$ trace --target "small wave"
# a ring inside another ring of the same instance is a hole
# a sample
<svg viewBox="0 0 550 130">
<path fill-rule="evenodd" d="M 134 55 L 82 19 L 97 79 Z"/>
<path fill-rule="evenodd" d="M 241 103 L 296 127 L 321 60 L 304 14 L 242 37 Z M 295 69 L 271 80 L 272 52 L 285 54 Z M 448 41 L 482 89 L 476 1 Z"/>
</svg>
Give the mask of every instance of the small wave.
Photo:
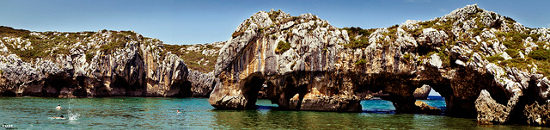
<svg viewBox="0 0 550 130">
<path fill-rule="evenodd" d="M 68 118 L 68 120 L 79 120 L 77 119 L 80 115 L 78 113 L 69 113 Z"/>
</svg>

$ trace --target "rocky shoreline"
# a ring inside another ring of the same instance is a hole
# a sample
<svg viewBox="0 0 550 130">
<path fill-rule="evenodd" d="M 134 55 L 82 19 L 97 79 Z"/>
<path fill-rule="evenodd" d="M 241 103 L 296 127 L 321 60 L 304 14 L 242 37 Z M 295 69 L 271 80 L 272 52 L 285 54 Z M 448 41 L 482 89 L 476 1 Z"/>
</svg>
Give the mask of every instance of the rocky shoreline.
<svg viewBox="0 0 550 130">
<path fill-rule="evenodd" d="M 4 48 L 3 55 L 0 55 L 0 67 L 1 72 L 0 95 L 5 96 L 31 96 L 54 97 L 99 97 L 122 96 L 146 96 L 185 97 L 193 96 L 202 97 L 207 97 L 211 87 L 205 85 L 213 81 L 209 74 L 205 74 L 188 69 L 184 61 L 176 55 L 164 51 L 162 42 L 157 39 L 145 38 L 139 34 L 131 32 L 109 31 L 103 30 L 98 32 L 83 32 L 71 34 L 67 33 L 49 32 L 41 33 L 35 32 L 25 35 L 30 39 L 4 37 L 0 43 L 0 47 Z M 28 44 L 24 46 L 32 47 L 36 44 L 53 44 L 51 50 L 44 50 L 50 54 L 34 59 L 27 59 L 30 61 L 23 61 L 19 55 L 13 54 L 18 52 L 19 44 Z M 45 42 L 53 41 L 57 38 L 69 37 L 71 35 L 83 36 L 74 44 L 62 45 L 65 43 L 35 43 L 29 42 L 41 40 Z M 56 50 L 63 49 L 69 50 L 64 54 L 55 54 Z M 14 29 L 2 27 L 7 30 Z M 118 43 L 118 47 L 112 45 Z"/>
<path fill-rule="evenodd" d="M 260 11 L 241 23 L 228 41 L 214 44 L 191 46 L 164 45 L 160 40 L 144 37 L 131 31 L 108 31 L 68 33 L 50 32 L 33 32 L 2 27 L 0 43 L 0 96 L 88 97 L 129 96 L 193 97 L 209 97 L 210 104 L 218 109 L 254 109 L 258 97 L 267 98 L 284 110 L 338 111 L 355 112 L 361 111 L 360 101 L 380 94 L 382 99 L 392 101 L 397 113 L 413 113 L 440 114 L 441 110 L 415 100 L 425 98 L 431 90 L 436 91 L 445 99 L 449 115 L 476 119 L 480 124 L 504 124 L 515 123 L 547 126 L 550 115 L 547 111 L 550 83 L 548 79 L 550 30 L 543 28 L 527 28 L 508 17 L 502 16 L 494 12 L 481 9 L 476 5 L 470 5 L 453 11 L 445 16 L 426 21 L 407 21 L 401 24 L 386 28 L 370 29 L 333 27 L 329 22 L 311 14 L 292 16 L 282 11 Z M 214 64 L 213 58 L 218 58 Z"/>
</svg>

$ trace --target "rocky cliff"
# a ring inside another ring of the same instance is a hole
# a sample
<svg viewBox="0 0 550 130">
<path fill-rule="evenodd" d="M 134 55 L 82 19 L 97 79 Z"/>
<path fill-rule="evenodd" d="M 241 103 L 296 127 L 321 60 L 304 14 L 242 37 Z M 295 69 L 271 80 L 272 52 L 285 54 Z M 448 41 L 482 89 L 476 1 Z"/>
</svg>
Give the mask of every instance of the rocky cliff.
<svg viewBox="0 0 550 130">
<path fill-rule="evenodd" d="M 382 92 L 390 95 L 384 99 L 393 102 L 397 113 L 420 113 L 430 108 L 420 103 L 415 104 L 414 91 L 426 84 L 446 98 L 448 114 L 467 117 L 477 117 L 478 122 L 499 124 L 514 122 L 537 124 L 545 124 L 548 114 L 542 110 L 547 109 L 549 83 L 547 78 L 550 66 L 548 61 L 550 33 L 546 28 L 527 28 L 512 19 L 493 12 L 481 9 L 476 5 L 469 5 L 453 11 L 445 16 L 426 21 L 415 21 L 409 20 L 401 24 L 386 28 L 371 29 L 351 28 L 337 28 L 311 14 L 303 14 L 299 16 L 292 16 L 282 11 L 258 12 L 240 24 L 232 36 L 221 49 L 215 68 L 214 74 L 219 80 L 211 94 L 209 101 L 211 105 L 219 109 L 253 109 L 259 91 L 265 83 L 267 97 L 283 109 L 292 110 L 343 111 L 361 111 L 359 102 L 363 97 L 357 96 L 365 92 Z"/>
<path fill-rule="evenodd" d="M 184 59 L 189 69 L 189 74 L 186 81 L 189 81 L 191 86 L 191 92 L 193 97 L 208 97 L 214 86 L 217 82 L 213 74 L 214 66 L 217 59 L 220 48 L 226 43 L 224 40 L 223 42 L 219 42 L 203 44 L 187 45 L 164 45 L 166 51 L 169 51 L 183 59 Z"/>
<path fill-rule="evenodd" d="M 162 96 L 171 97 L 204 96 L 208 95 L 209 87 L 197 85 L 197 82 L 206 82 L 202 73 L 188 70 L 187 66 L 180 56 L 171 53 L 160 40 L 145 37 L 132 31 L 108 31 L 67 33 L 63 32 L 33 32 L 25 30 L 19 30 L 7 27 L 0 27 L 0 95 L 5 96 L 40 96 L 63 97 L 92 97 L 115 96 Z"/>
</svg>

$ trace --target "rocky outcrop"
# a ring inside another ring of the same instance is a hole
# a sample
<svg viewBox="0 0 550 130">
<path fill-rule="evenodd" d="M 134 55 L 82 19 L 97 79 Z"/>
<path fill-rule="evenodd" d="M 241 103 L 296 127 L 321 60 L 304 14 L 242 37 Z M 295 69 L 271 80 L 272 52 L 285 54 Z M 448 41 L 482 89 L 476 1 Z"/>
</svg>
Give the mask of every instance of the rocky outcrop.
<svg viewBox="0 0 550 130">
<path fill-rule="evenodd" d="M 128 31 L 112 31 L 102 30 L 98 32 L 65 33 L 51 32 L 35 32 L 21 31 L 17 33 L 4 33 L 0 45 L 10 47 L 0 55 L 0 70 L 2 70 L 0 89 L 1 96 L 40 96 L 63 97 L 92 97 L 115 96 L 162 96 L 169 97 L 176 96 L 181 97 L 195 95 L 206 96 L 203 91 L 193 87 L 193 92 L 188 80 L 189 73 L 186 65 L 182 59 L 175 55 L 165 51 L 162 42 L 156 39 L 146 38 L 139 34 Z M 21 42 L 30 46 L 25 50 L 19 49 Z M 59 42 L 54 39 L 66 39 Z M 24 37 L 17 37 L 21 33 Z"/>
<path fill-rule="evenodd" d="M 340 37 L 342 32 L 329 25 L 328 22 L 318 19 L 315 15 L 305 14 L 298 17 L 293 17 L 281 11 L 274 11 L 269 14 L 265 12 L 260 12 L 254 15 L 239 26 L 236 33 L 242 33 L 242 35 L 234 35 L 222 49 L 216 65 L 215 74 L 220 80 L 211 94 L 210 103 L 217 108 L 224 109 L 238 109 L 255 108 L 255 101 L 259 90 L 265 81 L 268 89 L 268 96 L 271 101 L 278 103 L 280 108 L 291 110 L 348 111 L 361 111 L 358 98 L 351 93 L 344 92 L 331 94 L 324 85 L 335 86 L 327 83 L 333 81 L 331 71 L 325 71 L 335 65 L 336 59 L 329 57 L 325 57 L 327 53 L 335 53 L 341 46 L 328 45 L 330 43 L 345 42 L 345 37 Z M 278 43 L 289 48 L 276 47 L 279 45 L 271 43 Z M 314 87 L 318 87 L 318 91 L 312 91 Z M 295 19 L 293 22 L 287 19 Z M 275 48 L 279 48 L 277 53 Z"/>
<path fill-rule="evenodd" d="M 518 101 L 518 97 L 522 95 L 515 95 L 509 100 L 507 105 L 506 106 L 496 102 L 491 96 L 489 92 L 486 90 L 482 90 L 480 94 L 475 103 L 476 105 L 477 113 L 478 111 L 477 121 L 482 124 L 502 124 L 507 122 L 511 118 L 510 114 L 516 105 Z"/>
<path fill-rule="evenodd" d="M 549 126 L 550 118 L 550 107 L 548 103 L 546 103 L 542 105 L 537 102 L 534 103 L 530 105 L 526 105 L 524 111 L 524 115 L 528 116 L 527 117 L 527 122 L 525 122 L 529 124 L 536 125 Z"/>
<path fill-rule="evenodd" d="M 547 78 L 549 74 L 550 30 L 543 28 L 535 29 L 525 27 L 510 18 L 479 8 L 475 5 L 468 5 L 442 17 L 426 21 L 409 20 L 402 24 L 386 28 L 371 29 L 351 28 L 337 28 L 311 14 L 295 16 L 280 11 L 258 12 L 240 24 L 227 42 L 206 45 L 188 46 L 166 46 L 156 39 L 147 38 L 130 31 L 109 31 L 69 33 L 49 32 L 33 32 L 0 27 L 0 95 L 5 96 L 98 97 L 105 96 L 207 96 L 211 89 L 209 103 L 217 109 L 254 109 L 259 92 L 284 110 L 346 111 L 361 111 L 360 101 L 372 96 L 374 92 L 386 95 L 382 99 L 392 101 L 397 113 L 424 113 L 438 110 L 415 100 L 415 92 L 429 86 L 445 98 L 448 115 L 476 118 L 482 124 L 501 124 L 523 122 L 535 125 L 546 125 L 548 117 L 547 111 L 550 82 Z M 189 69 L 182 59 L 193 59 L 191 66 L 199 72 Z M 218 54 L 215 50 L 217 46 L 222 46 Z M 211 67 L 216 56 L 215 68 Z"/>
<path fill-rule="evenodd" d="M 205 73 L 200 72 L 193 70 L 188 70 L 189 74 L 187 78 L 187 81 L 189 81 L 191 86 L 191 92 L 193 97 L 209 97 L 209 95 L 212 90 L 217 82 L 214 76 L 213 77 L 213 72 Z"/>
<path fill-rule="evenodd" d="M 420 113 L 430 107 L 415 104 L 414 92 L 426 84 L 445 97 L 448 115 L 478 118 L 478 122 L 487 122 L 500 124 L 526 119 L 523 113 L 524 105 L 537 101 L 547 103 L 548 85 L 546 77 L 548 64 L 544 57 L 550 41 L 548 29 L 536 29 L 526 28 L 512 19 L 479 8 L 475 5 L 468 5 L 440 18 L 436 18 L 428 21 L 406 21 L 405 23 L 387 28 L 371 29 L 349 28 L 341 29 L 333 27 L 327 22 L 312 14 L 303 14 L 299 16 L 291 16 L 281 11 L 259 12 L 239 25 L 234 33 L 220 51 L 214 74 L 219 80 L 210 96 L 209 103 L 219 109 L 253 109 L 259 91 L 265 83 L 266 94 L 269 99 L 283 109 L 292 110 L 343 111 L 358 111 L 359 102 L 366 92 L 379 92 L 390 95 L 381 99 L 392 101 L 398 113 Z"/>
<path fill-rule="evenodd" d="M 435 115 L 439 115 L 443 113 L 442 112 L 441 109 L 430 106 L 426 103 L 421 101 L 416 101 L 415 104 L 417 106 L 420 108 L 420 113 L 429 114 Z"/>
<path fill-rule="evenodd" d="M 422 87 L 418 88 L 414 91 L 413 95 L 415 98 L 416 99 L 426 100 L 429 94 L 430 94 L 431 88 L 429 85 L 423 85 Z"/>
</svg>

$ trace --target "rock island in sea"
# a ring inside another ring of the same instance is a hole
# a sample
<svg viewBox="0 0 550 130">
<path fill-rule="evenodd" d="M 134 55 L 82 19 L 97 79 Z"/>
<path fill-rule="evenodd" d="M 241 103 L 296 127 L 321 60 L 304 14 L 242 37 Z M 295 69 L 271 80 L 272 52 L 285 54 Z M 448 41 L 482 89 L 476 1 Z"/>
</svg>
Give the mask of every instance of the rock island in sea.
<svg viewBox="0 0 550 130">
<path fill-rule="evenodd" d="M 5 96 L 32 96 L 55 97 L 97 97 L 120 96 L 133 96 L 194 97 L 205 97 L 211 91 L 214 79 L 208 71 L 208 66 L 205 62 L 215 62 L 207 60 L 218 55 L 212 53 L 212 49 L 219 48 L 220 43 L 190 46 L 186 50 L 185 46 L 163 44 L 160 40 L 146 37 L 132 31 L 117 31 L 101 30 L 97 32 L 78 32 L 74 33 L 60 32 L 34 32 L 6 27 L 0 27 L 0 71 L 0 95 Z M 203 63 L 201 67 L 193 66 L 195 70 L 189 69 L 182 58 L 203 58 Z"/>
<path fill-rule="evenodd" d="M 34 32 L 1 27 L 0 40 L 0 93 L 4 96 L 102 97 L 113 96 L 209 97 L 209 103 L 217 109 L 254 109 L 259 92 L 284 110 L 343 111 L 355 112 L 362 111 L 360 101 L 378 94 L 384 95 L 382 99 L 392 101 L 397 113 L 438 113 L 437 109 L 416 101 L 427 90 L 437 91 L 446 101 L 448 115 L 472 118 L 483 124 L 496 124 L 515 123 L 537 125 L 546 125 L 550 119 L 548 99 L 550 66 L 549 30 L 545 28 L 528 28 L 507 17 L 480 8 L 476 5 L 467 5 L 444 16 L 425 21 L 408 20 L 401 24 L 385 28 L 369 29 L 332 27 L 329 22 L 311 14 L 292 16 L 282 11 L 259 11 L 239 25 L 228 41 L 211 44 L 190 46 L 166 45 L 157 39 L 147 38 L 131 31 L 108 31 L 68 33 L 58 32 Z"/>
</svg>

